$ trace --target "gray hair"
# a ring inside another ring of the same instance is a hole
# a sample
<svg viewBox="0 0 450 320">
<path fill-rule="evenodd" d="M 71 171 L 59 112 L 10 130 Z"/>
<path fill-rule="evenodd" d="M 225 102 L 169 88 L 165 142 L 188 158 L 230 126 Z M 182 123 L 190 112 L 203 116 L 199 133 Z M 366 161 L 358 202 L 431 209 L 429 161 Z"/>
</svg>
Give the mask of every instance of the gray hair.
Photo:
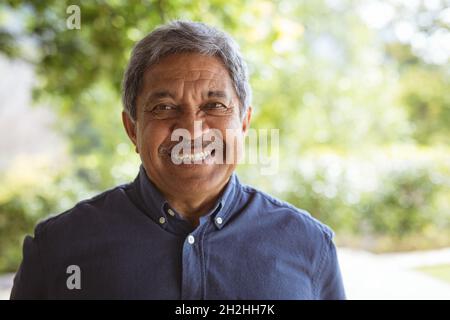
<svg viewBox="0 0 450 320">
<path fill-rule="evenodd" d="M 210 56 L 216 56 L 222 60 L 230 75 L 237 95 L 240 101 L 240 107 L 241 115 L 244 115 L 248 107 L 251 103 L 252 94 L 249 82 L 247 66 L 240 53 L 238 44 L 226 33 L 215 28 L 199 22 L 183 21 L 178 20 L 158 27 L 137 43 L 132 50 L 131 57 L 123 78 L 122 87 L 122 100 L 124 109 L 130 116 L 134 120 L 136 120 L 136 101 L 142 85 L 143 76 L 147 68 L 157 63 L 161 58 L 173 54 L 187 52 L 195 52 Z"/>
</svg>

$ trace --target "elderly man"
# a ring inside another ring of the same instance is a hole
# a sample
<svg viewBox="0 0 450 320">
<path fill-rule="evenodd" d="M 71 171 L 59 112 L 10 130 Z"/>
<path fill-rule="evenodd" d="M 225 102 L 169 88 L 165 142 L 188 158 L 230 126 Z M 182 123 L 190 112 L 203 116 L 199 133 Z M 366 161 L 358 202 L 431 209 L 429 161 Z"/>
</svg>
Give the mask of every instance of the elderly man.
<svg viewBox="0 0 450 320">
<path fill-rule="evenodd" d="M 225 33 L 201 23 L 175 21 L 154 30 L 135 45 L 123 82 L 123 124 L 142 161 L 139 173 L 133 182 L 107 191 L 37 225 L 34 237 L 27 236 L 24 241 L 23 260 L 14 282 L 11 299 L 91 299 L 102 298 L 125 299 L 341 299 L 345 296 L 331 230 L 303 211 L 240 182 L 234 171 L 251 118 L 251 91 L 245 64 L 234 41 Z M 213 131 L 215 139 L 205 139 Z M 211 148 L 212 141 L 220 142 Z M 181 134 L 174 139 L 175 131 Z"/>
</svg>

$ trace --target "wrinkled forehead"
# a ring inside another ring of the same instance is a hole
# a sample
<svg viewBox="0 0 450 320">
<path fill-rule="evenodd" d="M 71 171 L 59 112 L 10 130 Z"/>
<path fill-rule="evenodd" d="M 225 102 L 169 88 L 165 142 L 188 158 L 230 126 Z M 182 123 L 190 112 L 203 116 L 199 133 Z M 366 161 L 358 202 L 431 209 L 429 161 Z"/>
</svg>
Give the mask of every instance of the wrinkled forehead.
<svg viewBox="0 0 450 320">
<path fill-rule="evenodd" d="M 219 58 L 212 56 L 206 56 L 198 54 L 176 54 L 164 58 L 157 64 L 148 68 L 144 75 L 145 85 L 157 85 L 184 82 L 212 83 L 216 85 L 225 88 L 230 86 L 232 81 L 226 68 Z"/>
<path fill-rule="evenodd" d="M 149 78 L 153 78 L 159 80 L 179 80 L 190 81 L 190 82 L 198 80 L 222 80 L 224 83 L 228 75 L 227 71 L 221 70 L 213 70 L 206 68 L 202 68 L 186 70 L 181 70 L 177 68 L 168 68 L 163 70 L 151 70 L 148 74 Z"/>
<path fill-rule="evenodd" d="M 179 89 L 183 88 L 185 89 L 205 87 L 205 88 L 230 91 L 230 95 L 232 88 L 231 80 L 227 77 L 227 73 L 219 72 L 219 73 L 199 69 L 201 70 L 190 70 L 188 71 L 172 70 L 166 72 L 152 73 L 149 74 L 146 80 L 146 89 L 153 89 L 168 88 Z"/>
</svg>

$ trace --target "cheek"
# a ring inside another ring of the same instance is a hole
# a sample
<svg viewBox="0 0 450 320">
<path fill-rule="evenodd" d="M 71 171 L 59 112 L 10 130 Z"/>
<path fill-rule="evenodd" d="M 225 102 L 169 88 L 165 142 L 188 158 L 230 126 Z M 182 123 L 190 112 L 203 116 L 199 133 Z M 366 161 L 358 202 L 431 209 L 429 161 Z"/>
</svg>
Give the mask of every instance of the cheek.
<svg viewBox="0 0 450 320">
<path fill-rule="evenodd" d="M 230 151 L 231 149 L 235 151 L 237 151 L 242 148 L 243 141 L 244 137 L 244 134 L 242 130 L 242 124 L 240 120 L 238 119 L 234 119 L 232 120 L 227 122 L 226 126 L 223 128 L 221 130 L 226 148 Z"/>
<path fill-rule="evenodd" d="M 142 150 L 147 154 L 152 155 L 158 153 L 158 147 L 166 140 L 169 135 L 170 138 L 170 131 L 168 128 L 152 123 L 153 124 L 148 123 L 140 130 L 138 138 L 139 144 Z"/>
<path fill-rule="evenodd" d="M 243 135 L 242 124 L 242 122 L 238 119 L 240 118 L 232 118 L 227 124 L 226 130 L 227 128 L 231 133 L 232 136 L 237 137 Z"/>
</svg>

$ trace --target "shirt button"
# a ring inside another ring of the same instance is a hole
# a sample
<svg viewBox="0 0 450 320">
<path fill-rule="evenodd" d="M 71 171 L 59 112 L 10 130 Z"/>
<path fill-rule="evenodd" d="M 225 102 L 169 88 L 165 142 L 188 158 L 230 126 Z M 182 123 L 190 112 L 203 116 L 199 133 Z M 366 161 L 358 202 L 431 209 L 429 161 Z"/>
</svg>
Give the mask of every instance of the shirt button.
<svg viewBox="0 0 450 320">
<path fill-rule="evenodd" d="M 164 217 L 160 217 L 159 219 L 159 223 L 162 224 L 164 224 L 166 221 Z"/>
<path fill-rule="evenodd" d="M 222 224 L 223 221 L 221 217 L 217 217 L 216 219 L 216 223 L 218 224 Z"/>
<path fill-rule="evenodd" d="M 169 207 L 168 212 L 168 214 L 171 216 L 175 216 L 175 212 L 171 209 Z"/>
<path fill-rule="evenodd" d="M 194 245 L 195 240 L 194 236 L 190 235 L 188 237 L 188 243 L 192 245 L 193 243 Z"/>
</svg>

